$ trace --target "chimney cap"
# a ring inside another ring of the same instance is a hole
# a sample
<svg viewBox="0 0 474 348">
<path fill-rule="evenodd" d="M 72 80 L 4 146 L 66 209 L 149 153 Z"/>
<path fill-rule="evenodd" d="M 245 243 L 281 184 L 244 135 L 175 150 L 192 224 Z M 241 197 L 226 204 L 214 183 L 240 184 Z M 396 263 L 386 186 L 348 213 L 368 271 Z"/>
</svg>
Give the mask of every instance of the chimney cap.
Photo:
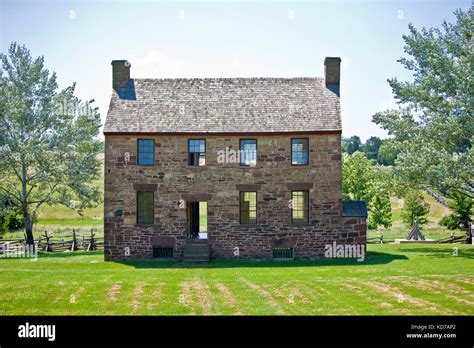
<svg viewBox="0 0 474 348">
<path fill-rule="evenodd" d="M 341 58 L 339 57 L 326 57 L 324 61 L 324 65 L 325 64 L 328 62 L 341 62 Z"/>
<path fill-rule="evenodd" d="M 130 62 L 127 60 L 112 60 L 111 65 L 115 65 L 122 64 L 126 66 L 130 66 Z"/>
</svg>

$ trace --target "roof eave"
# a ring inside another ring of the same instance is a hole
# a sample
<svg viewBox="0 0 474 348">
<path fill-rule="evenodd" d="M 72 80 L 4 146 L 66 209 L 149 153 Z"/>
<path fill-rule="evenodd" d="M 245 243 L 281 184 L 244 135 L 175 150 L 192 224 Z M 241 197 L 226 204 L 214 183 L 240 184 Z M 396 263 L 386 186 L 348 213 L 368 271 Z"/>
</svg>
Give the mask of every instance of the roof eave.
<svg viewBox="0 0 474 348">
<path fill-rule="evenodd" d="M 215 136 L 238 136 L 242 135 L 249 136 L 260 136 L 264 135 L 268 136 L 273 135 L 328 135 L 335 134 L 337 135 L 342 133 L 342 130 L 338 129 L 333 130 L 324 130 L 302 131 L 271 131 L 249 132 L 204 132 L 200 131 L 196 132 L 125 132 L 105 131 L 102 133 L 106 136 L 132 136 L 136 135 L 145 136 L 169 135 L 190 136 L 200 135 Z"/>
</svg>

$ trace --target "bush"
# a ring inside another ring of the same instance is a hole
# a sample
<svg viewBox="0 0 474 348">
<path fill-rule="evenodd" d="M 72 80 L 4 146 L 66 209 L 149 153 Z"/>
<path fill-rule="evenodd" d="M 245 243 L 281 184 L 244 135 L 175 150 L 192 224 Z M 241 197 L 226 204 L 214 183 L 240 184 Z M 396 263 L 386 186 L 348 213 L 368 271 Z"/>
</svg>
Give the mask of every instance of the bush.
<svg viewBox="0 0 474 348">
<path fill-rule="evenodd" d="M 454 212 L 447 216 L 446 216 L 441 219 L 440 224 L 452 230 L 458 229 L 466 231 L 469 231 L 470 224 L 472 221 L 471 216 L 473 213 L 472 209 L 474 204 L 474 200 L 468 197 L 457 192 L 455 192 L 450 195 L 452 199 L 448 204 L 448 207 Z"/>
<path fill-rule="evenodd" d="M 6 207 L 0 209 L 0 235 L 10 230 L 16 230 L 24 228 L 24 222 L 22 213 L 16 208 L 4 208 Z"/>
<path fill-rule="evenodd" d="M 404 202 L 401 215 L 402 219 L 408 226 L 412 226 L 415 220 L 421 225 L 427 223 L 427 219 L 426 216 L 429 212 L 430 208 L 429 204 L 424 201 L 423 195 L 421 190 L 417 189 L 409 189 L 405 192 L 404 197 L 405 201 Z"/>
<path fill-rule="evenodd" d="M 20 229 L 24 227 L 24 223 L 23 216 L 19 207 L 15 206 L 14 202 L 10 199 L 4 195 L 0 195 L 0 235 L 10 230 L 16 230 Z"/>
</svg>

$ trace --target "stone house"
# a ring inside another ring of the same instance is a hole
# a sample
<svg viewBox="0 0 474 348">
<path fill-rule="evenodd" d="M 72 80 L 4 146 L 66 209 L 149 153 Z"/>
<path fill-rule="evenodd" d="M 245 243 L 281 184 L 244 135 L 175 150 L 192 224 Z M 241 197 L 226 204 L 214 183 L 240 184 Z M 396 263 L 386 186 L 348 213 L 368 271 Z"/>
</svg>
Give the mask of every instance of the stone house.
<svg viewBox="0 0 474 348">
<path fill-rule="evenodd" d="M 104 130 L 105 140 L 105 208 L 104 206 L 105 260 L 142 259 L 171 259 L 197 262 L 212 259 L 312 259 L 324 257 L 325 244 L 366 244 L 367 212 L 364 202 L 342 202 L 341 166 L 340 58 L 325 58 L 325 78 L 240 78 L 130 79 L 130 62 L 123 60 L 112 61 L 113 90 Z"/>
</svg>

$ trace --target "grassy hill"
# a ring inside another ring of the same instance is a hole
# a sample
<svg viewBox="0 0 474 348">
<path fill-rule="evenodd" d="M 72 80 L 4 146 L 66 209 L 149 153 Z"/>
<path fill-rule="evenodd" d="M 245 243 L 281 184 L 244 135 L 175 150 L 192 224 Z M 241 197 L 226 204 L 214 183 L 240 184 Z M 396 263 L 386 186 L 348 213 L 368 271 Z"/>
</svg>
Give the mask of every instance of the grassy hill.
<svg viewBox="0 0 474 348">
<path fill-rule="evenodd" d="M 430 206 L 430 211 L 428 215 L 428 224 L 421 226 L 422 232 L 426 238 L 435 239 L 439 239 L 449 237 L 453 231 L 439 225 L 439 221 L 445 216 L 450 214 L 450 210 L 446 207 L 438 202 L 432 197 L 426 193 L 424 193 L 424 199 Z M 392 213 L 392 225 L 389 229 L 382 228 L 376 229 L 378 230 L 369 231 L 369 238 L 378 236 L 383 233 L 384 238 L 388 240 L 396 238 L 406 238 L 412 228 L 403 223 L 401 215 L 403 204 L 403 200 L 396 197 L 391 197 Z M 463 235 L 463 231 L 455 231 L 455 235 Z"/>
</svg>

